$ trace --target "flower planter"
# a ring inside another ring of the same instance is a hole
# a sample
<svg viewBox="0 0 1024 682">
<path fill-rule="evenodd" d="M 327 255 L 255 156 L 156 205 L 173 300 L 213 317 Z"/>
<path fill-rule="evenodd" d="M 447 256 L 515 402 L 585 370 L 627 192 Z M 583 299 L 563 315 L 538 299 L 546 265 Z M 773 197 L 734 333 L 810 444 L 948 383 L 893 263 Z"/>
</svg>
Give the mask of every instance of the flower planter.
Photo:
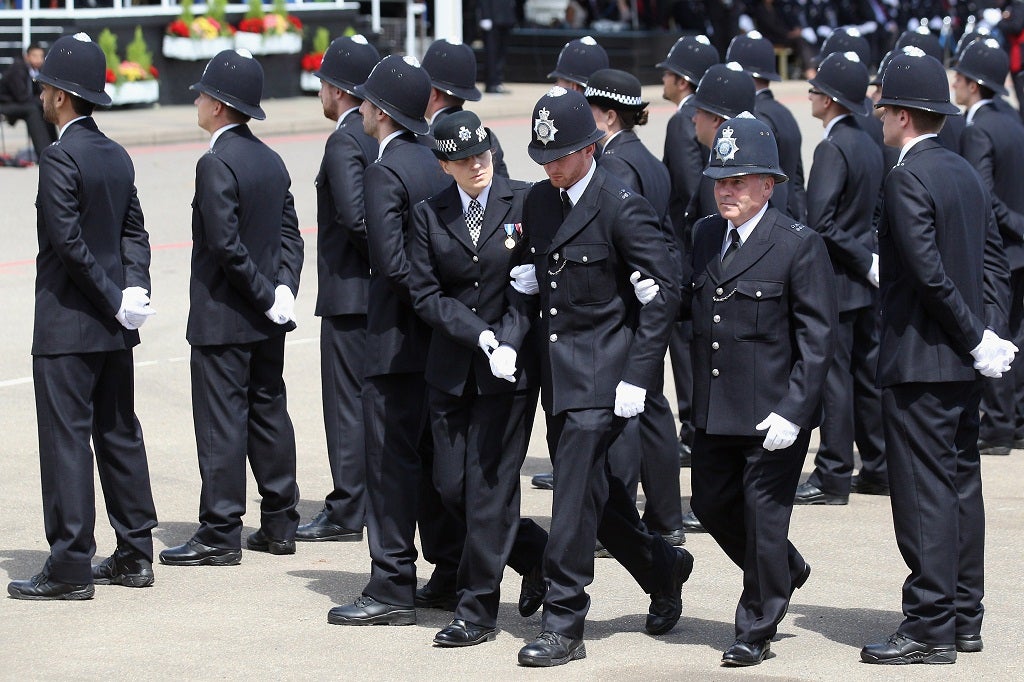
<svg viewBox="0 0 1024 682">
<path fill-rule="evenodd" d="M 107 83 L 104 91 L 111 97 L 112 106 L 153 103 L 159 101 L 159 82 L 155 80 L 145 80 L 141 81 L 125 81 L 118 85 Z"/>
<path fill-rule="evenodd" d="M 234 37 L 234 47 L 248 50 L 254 55 L 279 54 L 298 54 L 302 47 L 302 35 L 295 33 L 286 33 L 275 35 L 238 31 Z"/>
<path fill-rule="evenodd" d="M 176 36 L 163 35 L 163 56 L 167 58 L 188 61 L 208 60 L 220 52 L 234 48 L 234 40 L 229 37 L 224 37 L 200 40 Z"/>
<path fill-rule="evenodd" d="M 300 89 L 305 92 L 319 92 L 321 85 L 320 79 L 311 72 L 307 71 L 302 71 L 300 75 Z"/>
</svg>

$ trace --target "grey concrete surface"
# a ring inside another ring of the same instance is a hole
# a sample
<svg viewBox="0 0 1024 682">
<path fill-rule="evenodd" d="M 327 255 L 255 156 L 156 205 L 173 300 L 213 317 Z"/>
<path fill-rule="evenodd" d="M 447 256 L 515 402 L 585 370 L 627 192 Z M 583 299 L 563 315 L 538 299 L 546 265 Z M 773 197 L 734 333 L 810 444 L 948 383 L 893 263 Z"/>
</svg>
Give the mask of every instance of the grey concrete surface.
<svg viewBox="0 0 1024 682">
<path fill-rule="evenodd" d="M 1019 680 L 1015 658 L 1024 639 L 1020 528 L 1024 527 L 1024 452 L 983 460 L 988 516 L 985 652 L 961 655 L 955 666 L 882 669 L 859 663 L 858 648 L 893 631 L 900 621 L 900 588 L 907 571 L 895 546 L 888 498 L 855 495 L 846 507 L 797 507 L 790 534 L 814 568 L 809 583 L 797 593 L 772 649 L 776 656 L 751 670 L 720 669 L 720 652 L 732 643 L 734 611 L 741 575 L 707 535 L 689 535 L 686 547 L 697 557 L 694 573 L 684 588 L 684 615 L 672 633 L 656 639 L 642 633 L 648 599 L 614 560 L 598 560 L 586 635 L 588 659 L 548 671 L 517 668 L 516 651 L 539 631 L 539 615 L 523 620 L 514 610 L 520 580 L 506 572 L 497 641 L 464 650 L 434 649 L 430 640 L 451 615 L 421 609 L 417 626 L 352 628 L 327 625 L 327 609 L 352 600 L 365 584 L 369 563 L 365 542 L 300 544 L 296 555 L 282 558 L 245 551 L 241 566 L 224 568 L 156 567 L 156 585 L 144 590 L 99 585 L 94 600 L 82 603 L 24 602 L 0 597 L 0 680 L 103 679 L 371 679 L 582 679 Z M 199 479 L 192 430 L 185 330 L 194 163 L 206 145 L 189 106 L 97 113 L 99 127 L 128 147 L 137 165 L 139 191 L 153 245 L 153 306 L 159 311 L 142 330 L 143 343 L 136 351 L 137 410 L 145 432 L 160 524 L 154 535 L 157 550 L 185 541 L 197 525 Z M 0 488 L 0 579 L 22 579 L 38 571 L 48 553 L 42 527 L 30 358 L 34 267 L 36 169 L 0 169 L 0 245 L 0 424 L 3 476 Z M 301 514 L 305 520 L 318 510 L 331 482 L 325 456 L 318 368 L 318 322 L 312 314 L 315 297 L 315 176 L 330 123 L 322 117 L 316 97 L 266 102 L 269 119 L 252 127 L 283 155 L 292 176 L 296 205 L 306 240 L 306 266 L 298 299 L 299 326 L 289 339 L 286 374 L 297 440 Z M 488 96 L 474 108 L 501 138 L 513 176 L 528 179 L 544 177 L 526 155 L 532 106 L 547 86 L 512 84 L 513 96 Z M 549 468 L 541 430 L 535 432 L 523 471 L 523 513 L 549 524 L 550 493 L 529 488 L 529 476 Z M 780 99 L 794 107 L 803 128 L 807 163 L 822 127 L 808 115 L 805 82 L 787 82 L 775 87 Z M 660 157 L 665 123 L 673 109 L 650 87 L 651 123 L 639 133 Z M 97 557 L 108 556 L 115 544 L 97 491 Z M 246 534 L 258 524 L 258 496 L 250 478 Z M 685 506 L 689 496 L 689 471 L 680 471 Z M 419 579 L 425 580 L 431 568 L 421 562 Z M 23 133 L 8 130 L 8 145 Z"/>
</svg>

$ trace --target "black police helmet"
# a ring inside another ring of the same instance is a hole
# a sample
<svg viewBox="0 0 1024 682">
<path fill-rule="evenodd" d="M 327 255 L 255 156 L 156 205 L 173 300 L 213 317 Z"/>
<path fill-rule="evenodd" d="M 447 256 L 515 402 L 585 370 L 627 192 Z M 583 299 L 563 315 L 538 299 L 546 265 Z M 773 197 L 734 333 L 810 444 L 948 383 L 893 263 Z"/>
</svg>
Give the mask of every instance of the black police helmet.
<svg viewBox="0 0 1024 682">
<path fill-rule="evenodd" d="M 475 84 L 477 69 L 476 57 L 471 47 L 462 43 L 454 43 L 444 39 L 432 42 L 423 58 L 422 67 L 429 76 L 433 87 L 461 99 L 471 101 L 479 101 L 483 96 Z"/>
<path fill-rule="evenodd" d="M 485 128 L 476 113 L 463 110 L 451 114 L 441 119 L 432 128 L 434 143 L 433 151 L 436 157 L 442 160 L 455 161 L 477 155 L 493 148 L 493 140 L 489 129 Z"/>
<path fill-rule="evenodd" d="M 537 101 L 533 114 L 532 138 L 528 146 L 528 154 L 537 163 L 543 165 L 578 151 L 602 139 L 604 133 L 597 128 L 589 105 L 582 93 L 555 85 Z"/>
<path fill-rule="evenodd" d="M 953 66 L 953 70 L 1001 95 L 1007 96 L 1008 92 L 1003 84 L 1009 71 L 1009 56 L 1000 46 L 998 42 L 991 38 L 985 38 L 973 42 L 966 46 L 957 63 Z"/>
<path fill-rule="evenodd" d="M 190 86 L 190 90 L 202 92 L 249 117 L 258 120 L 264 120 L 267 116 L 260 106 L 264 80 L 263 68 L 247 49 L 221 51 L 207 63 L 199 82 Z"/>
<path fill-rule="evenodd" d="M 776 70 L 776 63 L 773 44 L 756 31 L 752 31 L 748 33 L 735 36 L 730 43 L 726 55 L 726 62 L 738 62 L 752 77 L 773 81 L 781 81 L 781 77 Z"/>
<path fill-rule="evenodd" d="M 649 103 L 642 100 L 640 81 L 634 76 L 624 71 L 613 69 L 602 69 L 591 75 L 584 93 L 586 100 L 590 103 L 605 109 L 610 109 L 632 111 L 639 111 L 647 107 Z"/>
<path fill-rule="evenodd" d="M 69 93 L 96 105 L 107 106 L 111 105 L 111 100 L 104 90 L 106 79 L 106 59 L 100 47 L 85 33 L 78 33 L 72 36 L 61 37 L 52 45 L 35 79 L 36 81 Z"/>
<path fill-rule="evenodd" d="M 726 64 L 717 64 L 710 66 L 699 82 L 691 104 L 697 108 L 710 112 L 723 118 L 732 118 L 744 111 L 753 111 L 755 104 L 755 86 L 752 76 L 748 73 L 736 62 L 730 62 Z"/>
<path fill-rule="evenodd" d="M 665 60 L 657 64 L 656 68 L 672 71 L 695 86 L 709 67 L 719 61 L 718 51 L 712 46 L 709 39 L 703 35 L 687 35 L 678 39 L 669 52 Z"/>
<path fill-rule="evenodd" d="M 429 130 L 429 125 L 424 117 L 431 90 L 430 77 L 414 57 L 391 55 L 380 61 L 373 69 L 365 83 L 355 88 L 355 95 L 374 104 L 401 126 L 419 135 L 426 134 Z"/>
<path fill-rule="evenodd" d="M 949 85 L 945 70 L 939 61 L 925 54 L 922 50 L 909 46 L 901 53 L 894 54 L 886 68 L 882 77 L 881 98 L 876 102 L 875 107 L 890 106 L 917 109 L 947 115 L 957 115 L 961 113 L 958 107 L 951 103 L 949 97 Z"/>
<path fill-rule="evenodd" d="M 954 61 L 958 61 L 964 50 L 970 44 L 978 40 L 991 37 L 991 31 L 985 26 L 977 26 L 972 30 L 965 32 L 958 41 L 955 48 L 953 56 Z"/>
<path fill-rule="evenodd" d="M 864 101 L 868 84 L 868 71 L 855 52 L 829 54 L 821 63 L 815 77 L 809 80 L 809 84 L 822 92 L 853 113 L 864 115 L 868 113 L 868 107 Z"/>
<path fill-rule="evenodd" d="M 609 60 L 606 51 L 590 35 L 566 43 L 560 53 L 555 68 L 546 78 L 561 78 L 585 87 L 591 74 L 600 69 L 608 68 Z"/>
<path fill-rule="evenodd" d="M 708 165 L 702 174 L 715 180 L 748 175 L 764 174 L 774 176 L 776 183 L 786 182 L 789 178 L 782 170 L 779 162 L 778 145 L 775 135 L 769 126 L 753 117 L 749 112 L 742 112 L 739 116 L 731 118 L 722 123 L 717 130 Z"/>
<path fill-rule="evenodd" d="M 881 86 L 883 75 L 895 51 L 889 51 L 881 59 L 876 73 L 871 79 L 869 84 L 873 86 Z"/>
<path fill-rule="evenodd" d="M 836 53 L 852 52 L 856 53 L 861 63 L 867 67 L 871 60 L 871 46 L 855 27 L 840 27 L 831 33 L 824 41 L 817 59 L 818 64 L 822 63 L 827 56 Z"/>
<path fill-rule="evenodd" d="M 943 49 L 938 38 L 927 29 L 927 27 L 919 26 L 916 29 L 905 31 L 899 38 L 894 49 L 897 52 L 901 51 L 906 47 L 915 47 L 919 48 L 927 55 L 932 57 L 941 63 L 943 59 Z"/>
<path fill-rule="evenodd" d="M 365 82 L 373 68 L 380 60 L 379 52 L 360 33 L 350 37 L 345 36 L 334 39 L 324 54 L 320 69 L 313 73 L 318 78 L 354 96 L 355 87 Z"/>
</svg>

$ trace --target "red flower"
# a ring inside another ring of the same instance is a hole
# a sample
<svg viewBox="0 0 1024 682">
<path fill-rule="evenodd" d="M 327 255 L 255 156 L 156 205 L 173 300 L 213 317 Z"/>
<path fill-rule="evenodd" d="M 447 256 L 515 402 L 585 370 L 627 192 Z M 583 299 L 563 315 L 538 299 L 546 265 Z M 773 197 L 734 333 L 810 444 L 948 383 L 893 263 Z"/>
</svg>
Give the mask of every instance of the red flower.
<svg viewBox="0 0 1024 682">
<path fill-rule="evenodd" d="M 293 25 L 297 32 L 301 32 L 303 28 L 302 22 L 296 17 L 292 15 L 288 15 L 287 18 L 289 22 Z"/>
<path fill-rule="evenodd" d="M 304 55 L 301 61 L 301 66 L 303 71 L 312 72 L 321 68 L 323 57 L 323 53 L 309 53 Z"/>
<path fill-rule="evenodd" d="M 167 29 L 167 34 L 182 37 L 190 37 L 190 32 L 189 28 L 181 19 L 177 19 L 170 24 Z"/>
<path fill-rule="evenodd" d="M 159 73 L 156 67 L 151 65 L 149 68 L 149 71 L 153 77 L 155 79 L 159 78 Z"/>
<path fill-rule="evenodd" d="M 245 32 L 256 33 L 263 33 L 264 29 L 264 24 L 262 19 L 258 18 L 247 18 L 241 20 L 238 25 L 238 30 Z"/>
<path fill-rule="evenodd" d="M 116 76 L 113 70 L 108 68 L 106 69 L 105 80 L 107 83 L 116 83 Z"/>
</svg>

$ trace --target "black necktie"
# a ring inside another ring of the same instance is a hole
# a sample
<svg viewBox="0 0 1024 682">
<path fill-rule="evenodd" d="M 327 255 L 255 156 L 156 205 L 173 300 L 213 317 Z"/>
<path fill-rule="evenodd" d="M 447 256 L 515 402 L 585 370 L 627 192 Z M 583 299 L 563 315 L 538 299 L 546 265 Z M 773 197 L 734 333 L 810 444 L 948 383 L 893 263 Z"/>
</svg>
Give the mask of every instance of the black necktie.
<svg viewBox="0 0 1024 682">
<path fill-rule="evenodd" d="M 566 218 L 573 207 L 573 204 L 566 191 L 562 190 L 560 193 L 562 206 L 563 220 Z"/>
<path fill-rule="evenodd" d="M 730 231 L 730 242 L 722 257 L 722 264 L 723 268 L 727 267 L 729 263 L 733 258 L 741 245 L 740 237 L 736 228 L 732 228 Z"/>
</svg>

